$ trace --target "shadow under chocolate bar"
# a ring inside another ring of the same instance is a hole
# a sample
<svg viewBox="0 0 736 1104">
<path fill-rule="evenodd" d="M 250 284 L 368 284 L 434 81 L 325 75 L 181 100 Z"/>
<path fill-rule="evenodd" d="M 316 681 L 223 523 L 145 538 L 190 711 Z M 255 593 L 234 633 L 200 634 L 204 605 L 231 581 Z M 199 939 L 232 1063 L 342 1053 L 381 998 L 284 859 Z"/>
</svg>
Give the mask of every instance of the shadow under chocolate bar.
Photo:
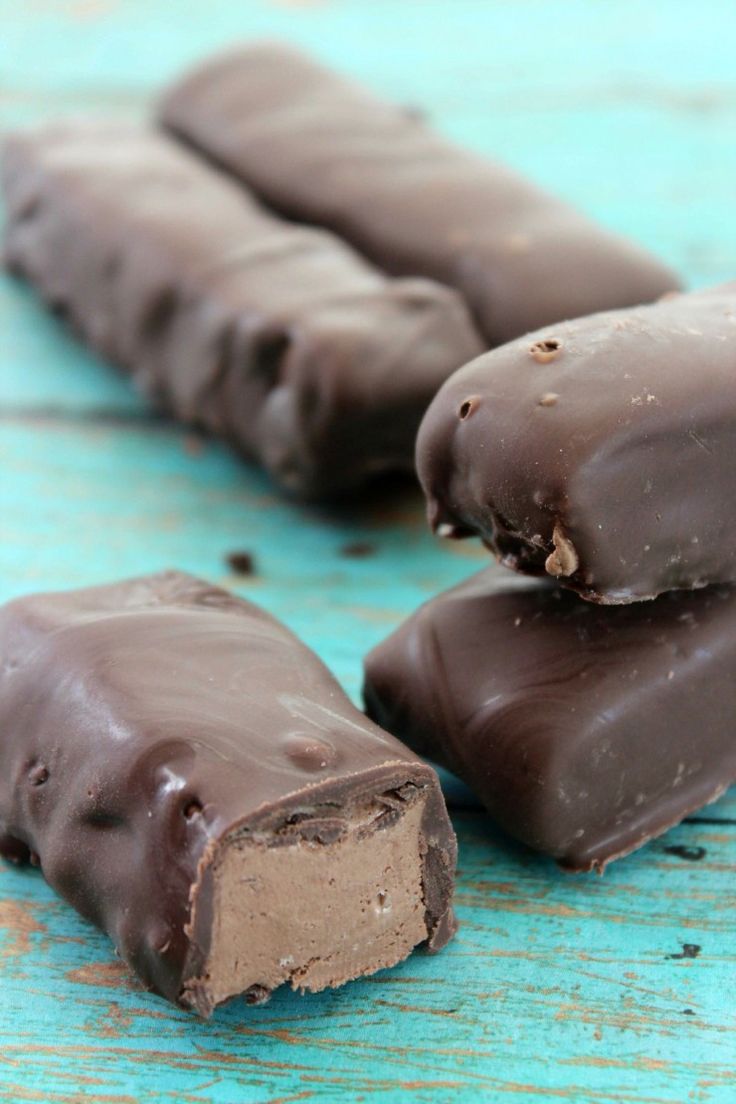
<svg viewBox="0 0 736 1104">
<path fill-rule="evenodd" d="M 736 580 L 736 385 L 736 282 L 627 311 L 605 313 L 558 324 L 485 354 L 456 373 L 440 390 L 422 422 L 417 443 L 417 468 L 434 530 L 451 537 L 479 534 L 505 565 L 524 572 L 551 575 L 589 600 L 612 605 L 653 598 L 662 592 Z"/>
<path fill-rule="evenodd" d="M 455 930 L 451 905 L 456 845 L 435 772 L 354 708 L 319 659 L 273 618 L 253 605 L 185 574 L 169 572 L 96 588 L 22 598 L 0 608 L 0 853 L 12 861 L 39 864 L 48 882 L 82 914 L 109 934 L 121 956 L 149 988 L 206 1016 L 221 1002 L 242 992 L 249 1003 L 261 1003 L 280 984 L 314 992 L 394 964 L 423 942 L 436 951 Z"/>
<path fill-rule="evenodd" d="M 254 43 L 211 58 L 169 87 L 160 103 L 159 116 L 165 126 L 255 190 L 265 201 L 291 218 L 331 228 L 389 273 L 426 276 L 457 288 L 465 297 L 487 342 L 492 347 L 559 319 L 651 301 L 680 284 L 675 274 L 638 245 L 610 233 L 567 204 L 551 196 L 510 169 L 458 147 L 434 131 L 413 111 L 390 104 L 291 48 L 275 43 Z"/>
<path fill-rule="evenodd" d="M 132 373 L 138 386 L 177 417 L 224 437 L 265 466 L 281 485 L 304 496 L 326 496 L 346 490 L 384 471 L 413 468 L 413 444 L 420 417 L 442 381 L 482 347 L 459 295 L 425 280 L 390 280 L 328 232 L 292 225 L 267 212 L 246 191 L 159 132 L 110 121 L 53 125 L 9 138 L 4 145 L 3 176 L 8 212 L 4 254 L 11 269 L 28 277 L 94 348 Z"/>
<path fill-rule="evenodd" d="M 424 605 L 366 658 L 365 699 L 370 716 L 416 750 L 455 772 L 479 797 L 495 821 L 510 834 L 573 870 L 603 869 L 607 863 L 635 849 L 718 796 L 736 779 L 736 589 L 724 586 L 693 592 L 671 592 L 652 602 L 609 608 L 586 603 L 556 586 L 512 577 L 494 566 Z"/>
</svg>

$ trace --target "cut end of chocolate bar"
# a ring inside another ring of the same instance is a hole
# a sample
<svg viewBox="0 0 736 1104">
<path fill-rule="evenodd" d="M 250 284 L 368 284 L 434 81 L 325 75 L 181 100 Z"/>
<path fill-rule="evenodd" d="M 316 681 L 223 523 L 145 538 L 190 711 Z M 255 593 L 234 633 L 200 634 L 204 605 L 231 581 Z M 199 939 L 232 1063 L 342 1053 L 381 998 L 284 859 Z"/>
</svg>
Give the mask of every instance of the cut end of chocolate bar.
<svg viewBox="0 0 736 1104">
<path fill-rule="evenodd" d="M 182 1000 L 207 1017 L 219 1003 L 242 994 L 248 1003 L 263 1003 L 280 984 L 288 983 L 296 990 L 316 992 L 399 963 L 429 935 L 424 898 L 424 841 L 422 826 L 426 813 L 427 794 L 410 784 L 399 791 L 375 796 L 347 810 L 309 811 L 291 816 L 279 832 L 235 829 L 219 845 L 203 880 L 211 881 L 210 944 L 201 975 L 185 984 Z"/>
</svg>

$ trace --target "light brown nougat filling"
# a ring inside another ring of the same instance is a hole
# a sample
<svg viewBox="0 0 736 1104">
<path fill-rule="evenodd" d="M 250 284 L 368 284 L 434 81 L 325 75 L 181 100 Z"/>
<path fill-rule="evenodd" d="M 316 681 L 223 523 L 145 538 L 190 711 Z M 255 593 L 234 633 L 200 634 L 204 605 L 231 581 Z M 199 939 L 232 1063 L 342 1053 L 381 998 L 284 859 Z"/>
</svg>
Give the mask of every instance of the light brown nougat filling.
<svg viewBox="0 0 736 1104">
<path fill-rule="evenodd" d="M 419 791 L 392 822 L 383 828 L 375 826 L 386 808 L 377 803 L 340 814 L 348 828 L 337 842 L 326 844 L 298 838 L 292 843 L 274 843 L 273 836 L 234 834 L 225 840 L 215 861 L 214 914 L 211 948 L 202 979 L 214 1004 L 251 989 L 254 1000 L 286 981 L 294 988 L 316 991 L 398 963 L 427 937 L 422 878 L 424 842 L 420 831 L 426 797 Z"/>
</svg>

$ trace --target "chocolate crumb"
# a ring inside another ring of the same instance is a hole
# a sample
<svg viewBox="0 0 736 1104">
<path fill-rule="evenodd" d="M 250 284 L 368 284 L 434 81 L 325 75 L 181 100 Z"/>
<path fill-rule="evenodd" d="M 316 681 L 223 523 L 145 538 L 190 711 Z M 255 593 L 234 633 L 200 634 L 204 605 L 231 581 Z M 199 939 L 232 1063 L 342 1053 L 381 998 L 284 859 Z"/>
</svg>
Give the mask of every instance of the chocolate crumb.
<svg viewBox="0 0 736 1104">
<path fill-rule="evenodd" d="M 667 854 L 673 855 L 687 861 L 693 862 L 702 860 L 706 854 L 706 849 L 701 846 L 674 845 L 663 848 Z"/>
<path fill-rule="evenodd" d="M 356 541 L 342 546 L 340 550 L 340 555 L 347 558 L 354 558 L 358 559 L 367 558 L 376 554 L 377 549 L 374 545 L 366 541 Z"/>
<path fill-rule="evenodd" d="M 256 570 L 255 565 L 255 560 L 251 552 L 245 551 L 237 551 L 229 553 L 226 557 L 226 562 L 231 571 L 236 574 L 246 576 L 255 574 Z"/>
<path fill-rule="evenodd" d="M 693 959 L 698 957 L 702 948 L 700 945 L 688 943 L 682 943 L 682 952 L 668 955 L 665 957 L 672 960 Z"/>
</svg>

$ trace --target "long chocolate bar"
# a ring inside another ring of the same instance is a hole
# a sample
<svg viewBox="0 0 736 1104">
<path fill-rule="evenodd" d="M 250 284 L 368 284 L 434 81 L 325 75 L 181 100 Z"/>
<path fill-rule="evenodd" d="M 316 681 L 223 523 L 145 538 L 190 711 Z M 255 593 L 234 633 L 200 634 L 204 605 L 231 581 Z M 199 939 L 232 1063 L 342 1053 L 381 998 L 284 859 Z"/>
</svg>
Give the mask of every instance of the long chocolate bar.
<svg viewBox="0 0 736 1104">
<path fill-rule="evenodd" d="M 511 578 L 494 566 L 426 604 L 367 657 L 365 694 L 369 715 L 415 749 L 456 772 L 472 788 L 494 818 L 507 832 L 573 870 L 603 869 L 608 862 L 636 848 L 719 795 L 736 779 L 736 590 L 724 585 L 693 593 L 673 592 L 649 603 L 607 609 L 585 602 L 553 585 Z"/>
<path fill-rule="evenodd" d="M 440 391 L 421 425 L 416 458 L 434 529 L 450 537 L 479 533 L 505 565 L 530 573 L 547 573 L 591 601 L 615 604 L 650 598 L 667 590 L 736 580 L 736 386 L 736 282 L 631 311 L 603 314 L 547 328 L 475 360 L 453 376 Z"/>
<path fill-rule="evenodd" d="M 241 188 L 159 133 L 108 121 L 104 123 L 57 125 L 9 139 L 4 150 L 4 182 L 8 205 L 6 256 L 9 266 L 28 277 L 97 350 L 132 372 L 138 384 L 178 417 L 223 436 L 266 466 L 279 482 L 300 495 L 326 495 L 349 488 L 382 470 L 413 467 L 413 443 L 421 416 L 440 384 L 466 359 L 482 350 L 460 296 L 428 281 L 390 281 L 328 232 L 291 225 L 268 213 Z"/>
<path fill-rule="evenodd" d="M 242 992 L 250 1003 L 263 1001 L 281 983 L 316 991 L 394 964 L 421 942 L 440 949 L 455 930 L 450 899 L 456 847 L 435 772 L 353 708 L 319 659 L 273 618 L 249 603 L 182 573 L 170 572 L 107 586 L 15 600 L 0 611 L 0 853 L 12 860 L 39 864 L 48 882 L 81 913 L 109 934 L 122 957 L 151 989 L 206 1016 L 219 1003 Z"/>
<path fill-rule="evenodd" d="M 385 102 L 292 49 L 276 44 L 253 44 L 213 58 L 173 85 L 163 98 L 159 115 L 167 127 L 253 188 L 272 206 L 289 216 L 331 228 L 390 273 L 428 276 L 460 289 L 491 347 L 559 319 L 651 301 L 680 283 L 675 275 L 643 249 L 609 232 L 507 168 L 457 147 L 427 126 L 415 113 Z"/>
</svg>

